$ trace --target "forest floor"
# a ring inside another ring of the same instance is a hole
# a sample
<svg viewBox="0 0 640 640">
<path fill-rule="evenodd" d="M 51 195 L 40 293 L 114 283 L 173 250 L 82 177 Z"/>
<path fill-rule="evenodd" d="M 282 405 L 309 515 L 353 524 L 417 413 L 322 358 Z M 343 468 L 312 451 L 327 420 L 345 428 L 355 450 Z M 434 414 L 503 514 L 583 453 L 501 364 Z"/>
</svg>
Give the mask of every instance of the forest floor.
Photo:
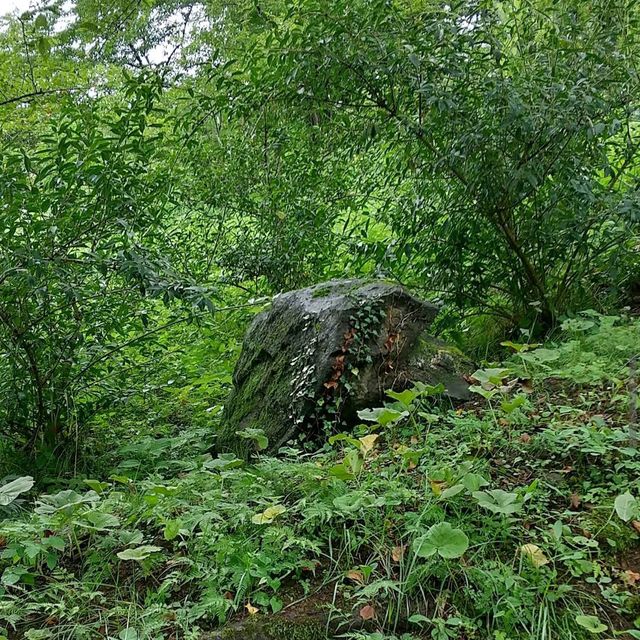
<svg viewBox="0 0 640 640">
<path fill-rule="evenodd" d="M 0 513 L 0 638 L 116 638 L 120 640 L 225 638 L 313 640 L 328 637 L 376 640 L 403 638 L 521 640 L 640 638 L 640 460 L 630 419 L 629 359 L 640 349 L 640 321 L 585 314 L 565 323 L 563 333 L 543 347 L 507 343 L 512 355 L 475 373 L 475 400 L 456 408 L 428 388 L 395 395 L 384 408 L 369 413 L 355 432 L 331 438 L 319 453 L 290 448 L 277 458 L 258 455 L 248 464 L 229 455 L 211 458 L 212 426 L 219 418 L 220 400 L 207 391 L 216 375 L 203 381 L 179 379 L 157 393 L 155 401 L 134 402 L 103 417 L 95 428 L 108 426 L 112 439 L 103 457 L 113 467 L 90 478 L 78 472 L 62 486 L 57 479 L 34 502 L 17 500 Z"/>
</svg>

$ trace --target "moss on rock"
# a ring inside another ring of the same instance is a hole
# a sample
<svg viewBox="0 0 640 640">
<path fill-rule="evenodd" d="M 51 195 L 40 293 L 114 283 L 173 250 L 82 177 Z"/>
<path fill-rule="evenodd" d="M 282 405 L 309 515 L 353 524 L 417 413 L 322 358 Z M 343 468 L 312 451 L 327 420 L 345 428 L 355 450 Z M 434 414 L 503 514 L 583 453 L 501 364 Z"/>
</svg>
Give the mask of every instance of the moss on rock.
<svg viewBox="0 0 640 640">
<path fill-rule="evenodd" d="M 425 333 L 439 311 L 434 305 L 416 298 L 401 286 L 390 283 L 355 280 L 337 280 L 277 296 L 270 309 L 258 315 L 248 330 L 234 374 L 234 389 L 226 404 L 217 446 L 218 451 L 232 451 L 245 459 L 250 453 L 252 442 L 237 435 L 244 429 L 262 429 L 269 440 L 269 450 L 273 452 L 297 435 L 304 433 L 306 439 L 321 439 L 325 416 L 318 416 L 317 406 L 340 405 L 340 420 L 355 419 L 357 409 L 383 402 L 385 389 L 409 387 L 412 381 L 443 382 L 453 397 L 462 397 L 466 385 L 457 368 L 447 368 L 444 357 L 427 356 L 425 350 L 436 344 Z M 358 374 L 349 385 L 344 384 L 348 372 L 358 369 Z M 444 352 L 444 343 L 437 352 Z"/>
</svg>

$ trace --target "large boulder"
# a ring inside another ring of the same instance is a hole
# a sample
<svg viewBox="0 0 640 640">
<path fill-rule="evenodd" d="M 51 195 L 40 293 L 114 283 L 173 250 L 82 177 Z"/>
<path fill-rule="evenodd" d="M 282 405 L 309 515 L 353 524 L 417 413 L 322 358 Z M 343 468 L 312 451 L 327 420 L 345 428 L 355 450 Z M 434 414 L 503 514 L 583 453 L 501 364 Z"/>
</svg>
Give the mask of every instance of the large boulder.
<svg viewBox="0 0 640 640">
<path fill-rule="evenodd" d="M 402 390 L 418 382 L 444 385 L 446 395 L 455 400 L 467 399 L 468 386 L 461 374 L 467 370 L 468 362 L 457 350 L 428 335 L 427 331 L 439 311 L 435 305 L 418 299 L 401 286 L 380 281 L 336 280 L 276 296 L 270 308 L 257 316 L 248 330 L 233 378 L 234 387 L 226 405 L 216 447 L 217 451 L 231 451 L 243 457 L 247 455 L 251 442 L 252 429 L 261 429 L 268 438 L 270 451 L 274 452 L 290 440 L 321 441 L 331 429 L 353 424 L 361 408 L 380 406 L 388 389 Z"/>
</svg>

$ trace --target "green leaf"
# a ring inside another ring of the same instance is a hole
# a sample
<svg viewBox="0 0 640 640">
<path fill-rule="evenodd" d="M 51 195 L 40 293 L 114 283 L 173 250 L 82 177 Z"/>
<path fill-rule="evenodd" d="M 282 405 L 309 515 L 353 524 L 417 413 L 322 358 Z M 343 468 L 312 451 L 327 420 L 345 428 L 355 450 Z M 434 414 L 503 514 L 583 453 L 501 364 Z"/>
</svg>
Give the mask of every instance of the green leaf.
<svg viewBox="0 0 640 640">
<path fill-rule="evenodd" d="M 441 499 L 446 499 L 454 496 L 464 491 L 465 487 L 463 484 L 456 484 L 442 491 L 439 497 Z"/>
<path fill-rule="evenodd" d="M 498 386 L 502 384 L 502 380 L 509 375 L 510 371 L 508 368 L 489 368 L 483 369 L 476 370 L 471 377 L 480 382 L 482 386 Z"/>
<path fill-rule="evenodd" d="M 269 441 L 264 432 L 264 430 L 256 428 L 247 428 L 247 429 L 235 432 L 236 434 L 245 439 L 252 440 L 255 444 L 256 449 L 259 451 L 266 449 L 268 446 Z"/>
<path fill-rule="evenodd" d="M 408 408 L 414 400 L 415 400 L 421 395 L 420 392 L 414 389 L 407 389 L 400 392 L 396 392 L 392 390 L 387 390 L 386 395 L 395 400 L 399 402 L 404 408 Z"/>
<path fill-rule="evenodd" d="M 30 476 L 23 476 L 12 481 L 0 487 L 0 506 L 6 506 L 13 502 L 19 495 L 28 491 L 34 486 L 34 479 Z"/>
<path fill-rule="evenodd" d="M 507 515 L 518 512 L 522 507 L 523 501 L 518 499 L 518 494 L 507 492 L 499 489 L 486 492 L 482 491 L 475 491 L 472 495 L 478 502 L 480 506 L 493 512 Z"/>
<path fill-rule="evenodd" d="M 220 454 L 217 458 L 206 461 L 203 465 L 204 469 L 214 471 L 230 470 L 232 469 L 241 467 L 244 463 L 241 459 L 237 458 L 233 453 L 228 453 L 224 454 Z"/>
<path fill-rule="evenodd" d="M 114 528 L 120 525 L 120 520 L 114 515 L 100 511 L 95 510 L 82 514 L 82 520 L 76 521 L 77 524 L 83 527 L 100 531 L 106 531 Z"/>
<path fill-rule="evenodd" d="M 329 469 L 329 475 L 337 478 L 341 480 L 350 480 L 354 478 L 354 474 L 349 470 L 345 464 L 341 463 L 333 466 Z"/>
<path fill-rule="evenodd" d="M 461 482 L 468 491 L 473 492 L 478 491 L 480 488 L 489 484 L 487 480 L 482 476 L 478 474 L 474 473 L 468 473 L 461 478 Z"/>
<path fill-rule="evenodd" d="M 614 504 L 615 510 L 619 518 L 626 522 L 630 521 L 638 512 L 638 506 L 637 499 L 628 491 L 616 497 Z"/>
<path fill-rule="evenodd" d="M 576 617 L 576 623 L 587 630 L 591 633 L 595 634 L 599 634 L 607 630 L 609 628 L 603 624 L 597 616 L 587 615 L 580 615 Z"/>
<path fill-rule="evenodd" d="M 117 557 L 128 562 L 129 560 L 139 562 L 144 560 L 153 554 L 162 551 L 161 547 L 150 545 L 144 545 L 139 547 L 122 551 L 117 553 Z"/>
<path fill-rule="evenodd" d="M 414 544 L 414 551 L 417 556 L 425 558 L 437 554 L 444 558 L 448 559 L 461 557 L 468 548 L 469 544 L 468 538 L 462 530 L 454 528 L 447 522 L 441 522 L 431 527 L 426 534 L 417 540 Z"/>
<path fill-rule="evenodd" d="M 559 359 L 560 355 L 560 351 L 555 349 L 539 348 L 526 353 L 520 353 L 519 355 L 522 359 L 532 363 L 542 365 Z"/>
<path fill-rule="evenodd" d="M 372 422 L 376 422 L 382 426 L 385 426 L 401 419 L 409 415 L 407 411 L 400 411 L 387 407 L 382 408 L 368 409 L 358 411 L 358 417 L 362 420 Z"/>
<path fill-rule="evenodd" d="M 102 482 L 94 479 L 86 479 L 82 481 L 94 491 L 99 494 L 103 493 L 108 487 L 109 489 L 110 484 L 106 482 Z"/>
<path fill-rule="evenodd" d="M 501 408 L 505 413 L 510 414 L 517 409 L 525 404 L 526 400 L 526 396 L 522 394 L 516 396 L 510 400 L 504 400 L 501 404 Z"/>
<path fill-rule="evenodd" d="M 36 28 L 41 29 L 46 29 L 48 25 L 47 17 L 43 14 L 39 14 L 36 18 L 35 23 L 34 23 Z"/>
<path fill-rule="evenodd" d="M 472 385 L 468 387 L 470 392 L 476 393 L 488 400 L 492 399 L 497 393 L 497 389 L 486 389 L 479 385 Z"/>
<path fill-rule="evenodd" d="M 134 629 L 129 627 L 120 631 L 118 636 L 119 640 L 138 640 L 138 632 Z"/>
<path fill-rule="evenodd" d="M 174 539 L 178 536 L 180 532 L 181 522 L 175 518 L 174 520 L 170 520 L 165 523 L 164 534 L 165 540 L 170 541 Z"/>
</svg>

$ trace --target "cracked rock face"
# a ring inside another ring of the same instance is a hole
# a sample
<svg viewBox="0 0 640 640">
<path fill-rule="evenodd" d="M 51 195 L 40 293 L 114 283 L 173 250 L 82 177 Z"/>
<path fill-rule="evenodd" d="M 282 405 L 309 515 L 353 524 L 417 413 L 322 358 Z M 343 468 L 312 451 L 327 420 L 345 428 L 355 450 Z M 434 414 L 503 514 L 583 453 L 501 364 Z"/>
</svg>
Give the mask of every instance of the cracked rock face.
<svg viewBox="0 0 640 640">
<path fill-rule="evenodd" d="M 262 429 L 269 440 L 269 452 L 275 452 L 290 441 L 322 441 L 333 424 L 343 428 L 356 422 L 358 409 L 382 405 L 386 389 L 403 390 L 418 382 L 444 385 L 446 395 L 455 400 L 466 399 L 469 387 L 462 376 L 472 366 L 457 350 L 430 336 L 427 331 L 439 311 L 436 306 L 415 297 L 401 286 L 384 282 L 355 280 L 336 280 L 276 296 L 270 308 L 257 316 L 249 327 L 233 377 L 234 388 L 226 404 L 216 449 L 221 452 L 231 451 L 245 458 L 252 447 L 251 440 L 237 434 L 248 429 Z"/>
</svg>

